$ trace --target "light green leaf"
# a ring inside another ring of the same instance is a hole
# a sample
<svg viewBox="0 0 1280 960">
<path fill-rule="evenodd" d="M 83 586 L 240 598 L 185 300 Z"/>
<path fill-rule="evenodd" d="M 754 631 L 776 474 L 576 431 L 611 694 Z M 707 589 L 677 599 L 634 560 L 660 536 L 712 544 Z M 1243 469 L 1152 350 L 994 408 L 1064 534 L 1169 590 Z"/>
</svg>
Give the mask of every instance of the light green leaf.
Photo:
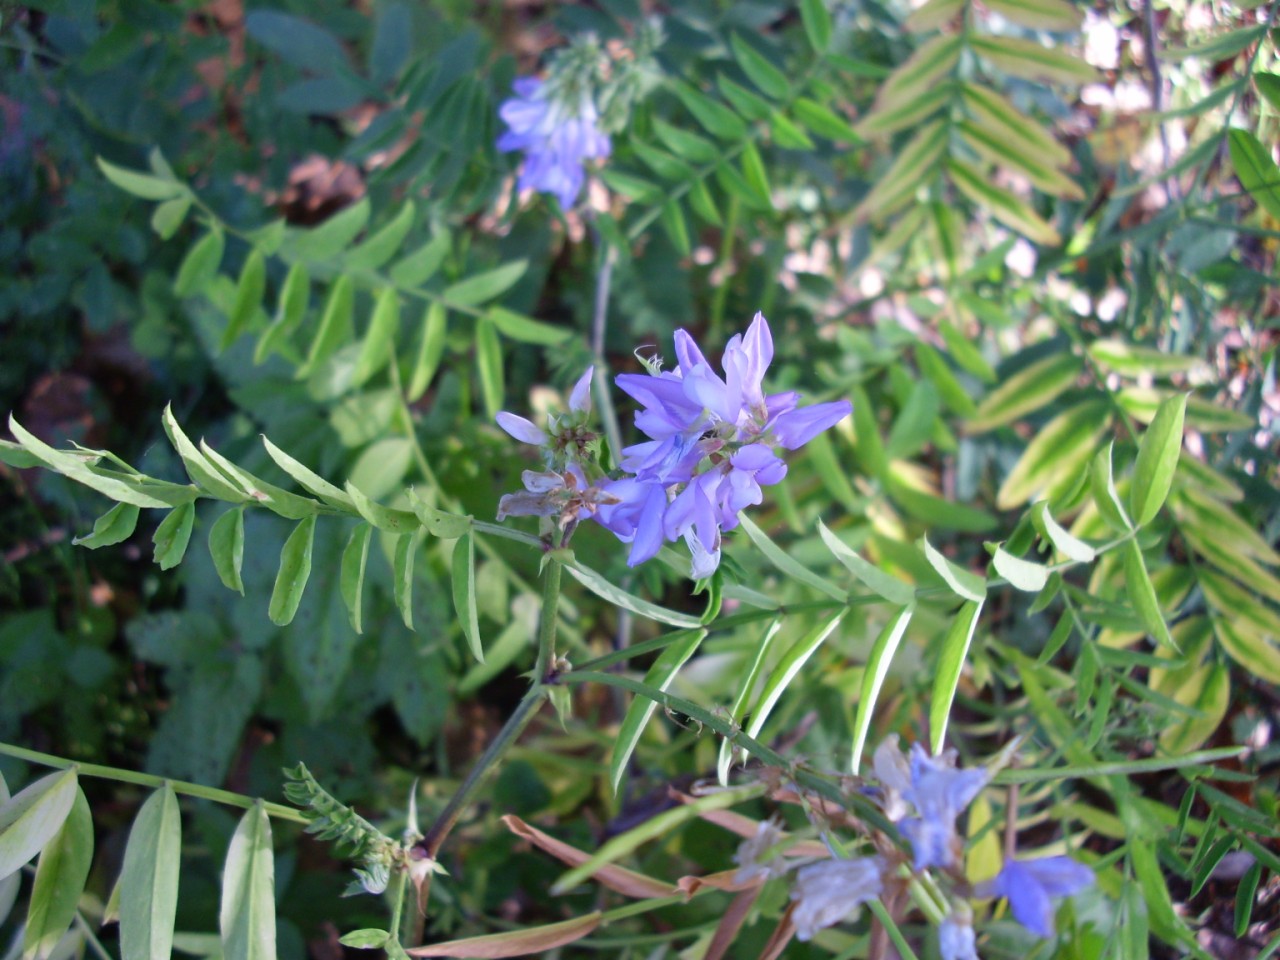
<svg viewBox="0 0 1280 960">
<path fill-rule="evenodd" d="M 886 573 L 864 559 L 849 547 L 825 526 L 820 518 L 818 524 L 819 533 L 824 542 L 840 562 L 860 581 L 871 590 L 891 603 L 908 606 L 914 600 L 915 588 Z"/>
<path fill-rule="evenodd" d="M 471 527 L 472 521 L 471 517 L 438 510 L 425 501 L 412 487 L 407 493 L 415 516 L 430 535 L 444 539 L 455 539 L 464 535 Z"/>
<path fill-rule="evenodd" d="M 1049 569 L 1040 563 L 1016 557 L 997 545 L 994 546 L 993 563 L 996 572 L 1015 588 L 1025 592 L 1038 593 L 1047 585 L 1050 573 Z"/>
<path fill-rule="evenodd" d="M 340 568 L 340 590 L 344 603 L 348 610 L 351 626 L 355 633 L 362 634 L 362 594 L 369 548 L 371 537 L 374 527 L 367 523 L 360 523 L 352 532 L 343 553 Z"/>
<path fill-rule="evenodd" d="M 1171 487 L 1181 450 L 1187 394 L 1179 394 L 1163 402 L 1141 440 L 1130 490 L 1130 507 L 1134 522 L 1140 527 L 1153 520 L 1163 505 Z"/>
<path fill-rule="evenodd" d="M 748 736 L 755 738 L 763 728 L 773 708 L 807 661 L 839 624 L 845 614 L 843 610 L 826 622 L 816 627 L 800 639 L 786 652 L 770 674 L 763 687 L 759 698 L 752 712 L 747 729 Z"/>
<path fill-rule="evenodd" d="M 1178 373 L 1187 373 L 1193 370 L 1203 370 L 1208 373 L 1207 366 L 1202 358 L 1193 354 L 1175 354 L 1134 344 L 1119 338 L 1097 339 L 1086 347 L 1090 357 L 1106 368 L 1131 377 L 1158 376 L 1163 377 Z"/>
<path fill-rule="evenodd" d="M 421 531 L 411 533 L 401 534 L 397 539 L 394 555 L 393 567 L 394 579 L 394 599 L 407 629 L 413 630 L 412 604 L 414 560 L 421 541 Z"/>
<path fill-rule="evenodd" d="M 1071 163 L 1072 155 L 1050 131 L 1017 109 L 1011 102 L 991 88 L 975 83 L 965 83 L 962 88 L 962 99 L 973 123 L 1020 153 L 1041 159 L 1044 163 L 1056 167 L 1064 167 Z"/>
<path fill-rule="evenodd" d="M 978 54 L 1006 72 L 1025 79 L 1073 85 L 1078 85 L 1095 81 L 1098 77 L 1097 71 L 1078 57 L 1059 48 L 1048 47 L 1036 41 L 1016 37 L 985 34 L 971 36 L 970 44 Z"/>
<path fill-rule="evenodd" d="M 378 293 L 368 329 L 363 339 L 352 376 L 352 385 L 357 388 L 384 367 L 392 356 L 392 347 L 398 333 L 400 324 L 400 311 L 399 294 L 394 287 L 385 287 Z"/>
<path fill-rule="evenodd" d="M 387 224 L 348 253 L 346 259 L 346 270 L 376 270 L 388 261 L 399 249 L 416 221 L 416 208 L 412 199 L 406 199 L 398 214 Z"/>
<path fill-rule="evenodd" d="M 301 379 L 310 375 L 318 365 L 330 357 L 338 348 L 352 339 L 354 335 L 353 320 L 355 290 L 350 274 L 342 274 L 334 283 L 325 302 L 318 329 L 310 345 L 305 363 L 299 369 L 297 375 Z"/>
<path fill-rule="evenodd" d="M 677 82 L 673 87 L 676 94 L 686 108 L 703 127 L 716 138 L 728 141 L 740 140 L 747 135 L 747 127 L 743 120 L 726 106 L 712 99 L 686 82 Z"/>
<path fill-rule="evenodd" d="M 352 931 L 340 937 L 339 942 L 344 946 L 356 949 L 379 949 L 384 945 L 390 936 L 389 932 L 379 929 L 368 928 Z"/>
<path fill-rule="evenodd" d="M 989 8 L 1014 23 L 1034 29 L 1062 32 L 1075 32 L 1083 24 L 1084 15 L 1081 9 L 1064 0 L 983 0 Z"/>
<path fill-rule="evenodd" d="M 967 601 L 957 613 L 943 641 L 935 676 L 930 708 L 931 752 L 936 756 L 943 751 L 950 711 L 983 604 L 980 599 Z"/>
<path fill-rule="evenodd" d="M 219 350 L 226 350 L 249 328 L 262 303 L 266 287 L 266 273 L 265 260 L 261 251 L 255 247 L 246 259 L 241 271 L 233 304 L 228 316 L 228 322 L 223 332 L 219 346 Z"/>
<path fill-rule="evenodd" d="M 1029 239 L 1041 245 L 1056 246 L 1062 242 L 1057 231 L 1025 202 L 1008 190 L 995 185 L 990 178 L 974 167 L 952 156 L 948 162 L 948 170 L 955 185 L 974 202 L 988 209 L 993 216 L 1007 226 L 1022 233 Z"/>
<path fill-rule="evenodd" d="M 741 527 L 757 547 L 779 571 L 792 578 L 808 585 L 834 599 L 841 601 L 847 600 L 847 592 L 829 580 L 803 566 L 775 543 L 744 513 L 739 516 Z"/>
<path fill-rule="evenodd" d="M 262 804 L 259 800 L 242 818 L 232 838 L 224 868 L 220 914 L 220 931 L 224 957 L 240 960 L 276 960 L 276 930 L 272 834 L 269 819 Z"/>
<path fill-rule="evenodd" d="M 545 346 L 559 346 L 571 337 L 571 331 L 500 307 L 491 307 L 486 314 L 503 336 L 524 343 Z"/>
<path fill-rule="evenodd" d="M 730 719 L 735 723 L 739 723 L 745 714 L 761 673 L 783 624 L 781 617 L 771 621 L 762 640 L 756 647 L 749 666 L 739 682 L 739 689 L 730 711 Z M 728 786 L 728 777 L 734 754 L 734 747 L 731 739 L 723 738 L 720 744 L 717 765 L 718 780 L 721 786 Z"/>
<path fill-rule="evenodd" d="M 521 259 L 475 275 L 448 286 L 441 295 L 448 306 L 468 306 L 480 304 L 493 299 L 508 291 L 526 272 L 529 261 Z"/>
<path fill-rule="evenodd" d="M 688 257 L 691 252 L 691 243 L 688 225 L 681 206 L 678 202 L 671 200 L 662 205 L 660 216 L 660 222 L 680 257 Z"/>
<path fill-rule="evenodd" d="M 129 538 L 134 532 L 139 514 L 139 508 L 131 504 L 118 503 L 96 520 L 92 532 L 84 536 L 75 538 L 73 544 L 91 549 L 117 544 Z"/>
<path fill-rule="evenodd" d="M 772 209 L 772 192 L 766 168 L 758 149 L 754 143 L 748 142 L 742 151 L 742 171 L 744 179 L 764 209 Z"/>
<path fill-rule="evenodd" d="M 163 571 L 178 566 L 185 554 L 193 528 L 195 511 L 193 502 L 188 502 L 173 509 L 158 526 L 153 536 L 154 552 L 154 560 Z"/>
<path fill-rule="evenodd" d="M 801 0 L 800 5 L 801 20 L 807 37 L 815 52 L 819 54 L 824 53 L 830 44 L 832 33 L 832 21 L 824 0 Z"/>
<path fill-rule="evenodd" d="M 817 101 L 804 97 L 798 97 L 793 103 L 791 109 L 795 118 L 812 132 L 833 141 L 854 144 L 863 143 L 862 139 L 848 121 Z"/>
<path fill-rule="evenodd" d="M 610 784 L 616 794 L 627 765 L 644 729 L 658 706 L 653 699 L 634 697 L 628 708 L 615 739 L 610 764 Z M 645 676 L 644 683 L 657 690 L 665 692 L 674 680 L 679 670 L 695 652 L 706 635 L 705 628 L 689 632 L 688 636 L 669 645 L 662 651 Z"/>
<path fill-rule="evenodd" d="M 146 200 L 161 201 L 175 198 L 187 192 L 184 185 L 173 180 L 136 172 L 110 163 L 99 156 L 96 160 L 98 167 L 110 182 L 127 193 Z"/>
<path fill-rule="evenodd" d="M 418 525 L 417 518 L 409 511 L 386 507 L 371 499 L 352 483 L 348 481 L 345 487 L 351 503 L 363 518 L 378 529 L 397 534 L 413 531 Z"/>
<path fill-rule="evenodd" d="M 502 409 L 504 392 L 504 380 L 502 350 L 495 323 L 486 315 L 477 322 L 475 334 L 476 361 L 481 390 L 488 419 L 492 421 Z"/>
<path fill-rule="evenodd" d="M 1106 522 L 1114 529 L 1121 532 L 1132 530 L 1133 526 L 1128 517 L 1120 500 L 1114 481 L 1112 459 L 1113 443 L 1109 443 L 1105 448 L 1099 450 L 1093 459 L 1090 472 L 1090 480 L 1092 495 L 1099 512 Z"/>
<path fill-rule="evenodd" d="M 180 874 L 181 836 L 181 819 L 177 799 L 171 787 L 166 784 L 154 791 L 141 808 L 130 831 L 118 888 L 120 892 L 119 924 L 122 960 L 169 960 L 172 950 Z"/>
<path fill-rule="evenodd" d="M 316 522 L 316 516 L 312 515 L 300 521 L 283 546 L 279 567 L 268 609 L 268 615 L 273 623 L 282 626 L 292 621 L 302 597 L 310 572 Z"/>
<path fill-rule="evenodd" d="M 182 460 L 188 476 L 200 488 L 218 499 L 235 503 L 243 503 L 247 498 L 246 491 L 228 482 L 225 478 L 190 440 L 181 428 L 173 414 L 171 405 L 166 405 L 162 418 L 162 423 L 167 436 Z"/>
<path fill-rule="evenodd" d="M 422 330 L 418 349 L 406 391 L 406 400 L 411 403 L 416 402 L 425 393 L 437 370 L 444 352 L 447 334 L 447 313 L 442 304 L 437 301 L 433 301 L 427 305 L 422 324 Z"/>
<path fill-rule="evenodd" d="M 885 453 L 892 459 L 905 459 L 921 451 L 931 440 L 939 411 L 939 395 L 929 380 L 920 380 L 915 383 L 907 400 L 892 424 L 885 446 Z"/>
<path fill-rule="evenodd" d="M 217 574 L 224 585 L 243 595 L 244 587 L 241 575 L 244 547 L 244 506 L 235 506 L 223 513 L 209 530 L 208 545 Z"/>
<path fill-rule="evenodd" d="M 204 457 L 242 490 L 251 501 L 287 519 L 301 519 L 319 511 L 320 505 L 316 500 L 291 493 L 264 481 L 228 460 L 202 440 L 199 449 Z"/>
<path fill-rule="evenodd" d="M 202 294 L 215 277 L 223 256 L 225 239 L 220 228 L 214 227 L 192 246 L 180 266 L 174 284 L 174 294 L 182 299 Z"/>
<path fill-rule="evenodd" d="M 783 100 L 790 94 L 790 83 L 784 73 L 780 70 L 765 56 L 735 33 L 730 39 L 730 45 L 735 59 L 746 75 L 757 88 L 768 97 L 778 100 Z"/>
<path fill-rule="evenodd" d="M 345 512 L 355 509 L 353 501 L 347 493 L 327 481 L 276 446 L 264 435 L 262 439 L 267 453 L 278 466 L 308 492 Z"/>
<path fill-rule="evenodd" d="M 1083 563 L 1092 563 L 1096 556 L 1096 551 L 1086 543 L 1073 535 L 1057 523 L 1049 512 L 1047 501 L 1041 500 L 1033 505 L 1031 516 L 1034 524 L 1039 532 L 1049 540 L 1058 551 L 1072 561 Z"/>
<path fill-rule="evenodd" d="M 1005 169 L 1024 176 L 1036 187 L 1047 194 L 1074 200 L 1084 200 L 1084 192 L 1079 185 L 1044 160 L 1042 156 L 1026 151 L 1021 145 L 1012 142 L 976 123 L 962 122 L 959 126 L 960 137 L 975 153 Z"/>
<path fill-rule="evenodd" d="M 964 0 L 929 0 L 925 4 L 913 11 L 904 23 L 904 28 L 913 33 L 920 33 L 939 28 L 960 15 L 961 10 L 965 5 Z"/>
<path fill-rule="evenodd" d="M 78 786 L 75 769 L 68 769 L 52 773 L 31 784 L 0 806 L 0 880 L 14 873 L 32 859 L 58 833 L 69 814 L 77 795 Z"/>
<path fill-rule="evenodd" d="M 94 846 L 92 815 L 82 790 L 77 786 L 70 812 L 59 831 L 41 852 L 31 893 L 23 937 L 23 960 L 41 960 L 48 957 L 74 921 L 90 868 Z"/>
<path fill-rule="evenodd" d="M 949 125 L 939 121 L 933 121 L 921 127 L 909 142 L 903 146 L 890 166 L 879 178 L 876 184 L 855 209 L 854 219 L 879 219 L 912 200 L 921 188 L 930 184 L 937 177 L 939 169 L 938 161 L 948 146 Z"/>
<path fill-rule="evenodd" d="M 366 197 L 331 216 L 316 228 L 297 234 L 294 239 L 293 248 L 296 258 L 314 262 L 329 260 L 339 255 L 351 245 L 367 224 L 371 213 L 370 200 Z"/>
<path fill-rule="evenodd" d="M 722 155 L 719 146 L 695 133 L 672 125 L 658 117 L 653 117 L 654 130 L 665 145 L 677 155 L 690 163 L 703 164 L 714 162 Z"/>
<path fill-rule="evenodd" d="M 452 559 L 452 593 L 455 610 L 471 651 L 477 661 L 483 663 L 485 658 L 479 627 L 475 583 L 474 535 L 468 532 L 455 543 Z"/>
<path fill-rule="evenodd" d="M 894 655 L 914 613 L 914 602 L 898 610 L 881 631 L 873 645 L 863 674 L 861 690 L 856 710 L 854 725 L 851 771 L 855 776 L 859 774 L 863 752 L 873 717 L 874 709 Z"/>
<path fill-rule="evenodd" d="M 1052 499 L 1058 489 L 1068 482 L 1074 482 L 1092 454 L 1096 444 L 1110 424 L 1110 410 L 1106 401 L 1098 400 L 1078 404 L 1055 417 L 1038 432 L 1005 480 L 997 494 L 997 506 L 1001 509 L 1015 509 L 1030 500 L 1048 495 Z"/>
<path fill-rule="evenodd" d="M 597 572 L 574 561 L 568 561 L 564 568 L 583 586 L 611 604 L 651 620 L 677 627 L 696 629 L 702 625 L 697 617 L 670 610 L 628 593 L 607 580 Z"/>
<path fill-rule="evenodd" d="M 868 114 L 861 119 L 854 129 L 862 137 L 883 136 L 918 125 L 951 102 L 953 95 L 953 83 L 944 82 L 916 91 L 912 91 L 912 95 Z"/>
<path fill-rule="evenodd" d="M 931 566 L 955 594 L 969 601 L 981 603 L 986 596 L 987 584 L 985 578 L 953 563 L 936 550 L 926 538 L 921 538 L 920 545 L 926 558 Z"/>
<path fill-rule="evenodd" d="M 169 240 L 175 235 L 185 221 L 192 205 L 192 197 L 185 195 L 168 199 L 157 205 L 151 216 L 151 227 L 162 240 Z"/>
<path fill-rule="evenodd" d="M 1135 540 L 1129 539 L 1120 549 L 1122 554 L 1127 594 L 1135 610 L 1139 615 L 1148 633 L 1160 643 L 1177 652 L 1178 648 L 1171 635 L 1159 606 L 1159 602 L 1145 564 L 1142 553 Z"/>
<path fill-rule="evenodd" d="M 270 324 L 259 338 L 255 347 L 254 358 L 255 365 L 264 362 L 272 353 L 277 351 L 288 336 L 299 325 L 306 313 L 310 298 L 310 275 L 306 264 L 300 261 L 294 264 L 289 271 L 279 293 L 275 315 Z"/>
<path fill-rule="evenodd" d="M 1280 75 L 1258 71 L 1253 73 L 1253 79 L 1256 89 L 1273 108 L 1280 110 Z"/>
<path fill-rule="evenodd" d="M 401 289 L 419 288 L 436 273 L 450 252 L 452 245 L 452 238 L 448 231 L 442 231 L 433 235 L 430 240 L 404 257 L 391 267 L 389 275 L 394 284 Z"/>
</svg>

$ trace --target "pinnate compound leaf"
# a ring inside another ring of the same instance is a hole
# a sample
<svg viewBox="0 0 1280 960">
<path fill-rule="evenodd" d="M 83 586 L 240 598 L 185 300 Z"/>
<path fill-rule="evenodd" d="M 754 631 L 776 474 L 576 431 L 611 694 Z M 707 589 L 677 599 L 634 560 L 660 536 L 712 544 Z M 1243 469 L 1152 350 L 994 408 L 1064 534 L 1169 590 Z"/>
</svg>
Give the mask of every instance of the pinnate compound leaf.
<svg viewBox="0 0 1280 960">
<path fill-rule="evenodd" d="M 23 939 L 23 960 L 42 960 L 47 957 L 74 921 L 91 865 L 94 843 L 92 816 L 82 790 L 77 785 L 72 806 L 61 828 L 41 852 L 31 893 Z"/>
<path fill-rule="evenodd" d="M 459 622 L 472 653 L 478 662 L 484 663 L 485 657 L 479 626 L 477 606 L 474 537 L 469 531 L 455 542 L 452 559 L 452 596 Z"/>
<path fill-rule="evenodd" d="M 96 520 L 93 529 L 89 534 L 74 539 L 73 544 L 91 549 L 118 544 L 129 538 L 134 532 L 139 515 L 139 508 L 131 504 L 118 503 Z"/>
<path fill-rule="evenodd" d="M 171 787 L 166 784 L 154 791 L 141 808 L 130 831 L 119 884 L 119 917 L 122 960 L 169 960 L 173 944 L 180 871 L 181 839 L 181 818 L 177 799 Z"/>
<path fill-rule="evenodd" d="M 853 774 L 858 776 L 863 752 L 873 717 L 874 709 L 894 655 L 914 613 L 915 608 L 913 603 L 899 609 L 881 631 L 873 645 L 865 669 L 855 716 L 851 768 Z"/>
<path fill-rule="evenodd" d="M 637 696 L 632 699 L 615 740 L 610 765 L 610 784 L 616 793 L 627 766 L 646 725 L 657 708 L 657 703 L 652 699 Z M 690 632 L 688 636 L 667 646 L 657 658 L 645 676 L 644 683 L 658 691 L 665 692 L 674 680 L 679 670 L 695 652 L 706 635 L 705 628 Z"/>
<path fill-rule="evenodd" d="M 195 510 L 194 502 L 188 502 L 173 509 L 158 526 L 153 536 L 154 552 L 154 559 L 163 571 L 178 565 L 184 557 L 194 525 Z"/>
<path fill-rule="evenodd" d="M 17 871 L 43 849 L 62 827 L 68 816 L 77 796 L 78 784 L 74 768 L 52 773 L 31 784 L 0 806 L 0 880 Z"/>
<path fill-rule="evenodd" d="M 1134 522 L 1140 527 L 1154 519 L 1168 496 L 1181 451 L 1187 395 L 1179 394 L 1163 402 L 1143 437 L 1140 444 L 1130 491 L 1130 508 Z"/>
<path fill-rule="evenodd" d="M 971 600 L 966 602 L 957 613 L 943 642 L 936 671 L 930 707 L 931 751 L 934 755 L 940 754 L 944 746 L 947 725 L 951 708 L 983 604 L 981 600 Z"/>
<path fill-rule="evenodd" d="M 220 912 L 220 931 L 223 956 L 240 960 L 276 960 L 276 928 L 272 834 L 269 819 L 260 800 L 244 814 L 233 835 L 224 867 Z"/>
<path fill-rule="evenodd" d="M 195 446 L 182 429 L 173 414 L 171 406 L 167 404 L 161 419 L 167 436 L 182 460 L 185 469 L 192 482 L 206 492 L 221 500 L 239 503 L 247 499 L 246 492 L 230 482 L 211 464 L 202 451 Z"/>
<path fill-rule="evenodd" d="M 538 927 L 468 938 L 408 949 L 406 954 L 416 957 L 480 958 L 487 960 L 541 954 L 577 941 L 593 932 L 600 924 L 602 914 L 597 911 L 570 920 Z"/>
<path fill-rule="evenodd" d="M 824 542 L 840 562 L 864 585 L 889 602 L 902 605 L 910 604 L 915 597 L 915 589 L 867 561 L 849 547 L 833 533 L 819 519 L 818 524 L 819 533 Z"/>
<path fill-rule="evenodd" d="M 272 622 L 280 626 L 286 625 L 294 618 L 310 575 L 316 522 L 316 517 L 312 515 L 300 521 L 282 547 L 280 564 L 268 609 L 268 615 Z"/>
<path fill-rule="evenodd" d="M 224 512 L 212 526 L 209 533 L 208 544 L 217 574 L 225 586 L 243 595 L 244 587 L 241 573 L 244 550 L 244 506 L 236 506 Z"/>
</svg>

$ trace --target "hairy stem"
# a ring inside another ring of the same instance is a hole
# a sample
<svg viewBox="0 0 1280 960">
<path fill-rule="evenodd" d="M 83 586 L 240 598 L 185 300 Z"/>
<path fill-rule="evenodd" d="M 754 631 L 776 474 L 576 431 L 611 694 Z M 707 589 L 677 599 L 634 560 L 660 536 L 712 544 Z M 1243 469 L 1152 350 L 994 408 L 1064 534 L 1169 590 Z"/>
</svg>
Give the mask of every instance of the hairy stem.
<svg viewBox="0 0 1280 960">
<path fill-rule="evenodd" d="M 0 742 L 0 754 L 43 766 L 59 769 L 75 768 L 78 775 L 118 781 L 156 788 L 168 785 L 178 794 L 207 800 L 244 809 L 250 809 L 260 801 L 268 815 L 280 819 L 305 824 L 310 823 L 310 818 L 298 810 L 220 789 L 133 771 L 71 760 Z"/>
</svg>

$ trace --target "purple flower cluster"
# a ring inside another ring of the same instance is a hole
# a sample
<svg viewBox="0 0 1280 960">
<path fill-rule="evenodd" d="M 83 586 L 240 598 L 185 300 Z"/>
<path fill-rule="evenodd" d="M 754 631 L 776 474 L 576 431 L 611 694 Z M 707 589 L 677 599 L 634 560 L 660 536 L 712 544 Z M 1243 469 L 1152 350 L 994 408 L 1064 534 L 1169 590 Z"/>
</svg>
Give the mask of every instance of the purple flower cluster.
<svg viewBox="0 0 1280 960">
<path fill-rule="evenodd" d="M 710 576 L 720 563 L 722 531 L 736 528 L 740 510 L 763 501 L 762 487 L 781 482 L 788 468 L 775 449 L 795 450 L 851 413 L 851 404 L 845 400 L 800 407 L 798 392 L 764 395 L 763 378 L 773 358 L 773 342 L 766 319 L 758 313 L 745 335 L 735 335 L 726 346 L 720 375 L 715 372 L 691 336 L 682 329 L 674 335 L 678 365 L 667 372 L 654 363 L 649 374 L 622 374 L 617 379 L 618 386 L 641 404 L 635 423 L 648 440 L 621 450 L 622 478 L 605 479 L 589 455 L 594 436 L 584 432 L 583 422 L 589 410 L 590 369 L 575 388 L 568 416 L 557 419 L 549 433 L 517 415 L 503 412 L 497 423 L 515 438 L 541 447 L 547 462 L 563 483 L 541 473 L 526 477 L 526 493 L 503 498 L 504 515 L 562 513 L 562 525 L 591 517 L 631 546 L 627 563 L 633 567 L 656 555 L 664 541 L 686 540 L 693 558 L 692 577 Z M 588 486 L 587 475 L 596 472 L 600 478 Z"/>
<path fill-rule="evenodd" d="M 722 531 L 736 528 L 740 510 L 763 501 L 762 487 L 780 483 L 788 470 L 775 448 L 794 450 L 850 414 L 852 407 L 847 400 L 798 407 L 799 393 L 764 394 L 762 381 L 775 353 L 770 328 L 759 312 L 744 335 L 735 335 L 727 344 L 722 361 L 723 376 L 715 372 L 692 337 L 684 329 L 675 332 L 676 368 L 665 372 L 655 366 L 649 374 L 624 374 L 617 377 L 617 385 L 640 404 L 635 426 L 650 439 L 622 450 L 621 467 L 631 475 L 608 484 L 605 489 L 618 503 L 601 507 L 595 519 L 631 546 L 628 562 L 632 567 L 656 555 L 663 541 L 685 540 L 693 557 L 692 576 L 708 577 L 720 563 Z"/>
<path fill-rule="evenodd" d="M 499 115 L 509 128 L 496 141 L 498 151 L 524 151 L 525 161 L 518 183 L 520 189 L 529 188 L 556 196 L 563 208 L 570 209 L 580 192 L 585 179 L 584 164 L 586 160 L 608 157 L 611 149 L 610 138 L 600 129 L 598 113 L 589 95 L 581 95 L 568 102 L 552 95 L 547 84 L 538 78 L 525 77 L 516 80 L 513 85 L 515 96 L 501 104 Z"/>
</svg>

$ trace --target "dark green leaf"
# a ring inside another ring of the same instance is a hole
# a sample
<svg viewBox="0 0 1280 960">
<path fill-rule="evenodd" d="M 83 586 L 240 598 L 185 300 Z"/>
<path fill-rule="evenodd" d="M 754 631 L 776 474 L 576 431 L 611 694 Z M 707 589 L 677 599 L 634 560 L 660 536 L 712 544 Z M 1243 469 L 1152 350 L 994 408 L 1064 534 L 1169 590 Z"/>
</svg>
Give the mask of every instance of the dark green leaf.
<svg viewBox="0 0 1280 960">
<path fill-rule="evenodd" d="M 473 535 L 469 532 L 455 542 L 452 560 L 452 595 L 459 622 L 472 653 L 478 662 L 483 663 L 485 658 L 479 627 L 475 587 L 475 564 Z"/>
<path fill-rule="evenodd" d="M 154 559 L 163 571 L 178 565 L 185 554 L 193 528 L 195 511 L 193 502 L 188 502 L 173 509 L 158 526 L 153 536 L 154 552 Z"/>
<path fill-rule="evenodd" d="M 300 521 L 282 548 L 280 564 L 269 605 L 268 614 L 272 622 L 282 626 L 292 621 L 302 597 L 310 572 L 316 522 L 316 517 L 312 515 Z"/>
<path fill-rule="evenodd" d="M 243 595 L 244 587 L 241 575 L 244 547 L 244 506 L 235 506 L 223 513 L 213 525 L 209 531 L 208 546 L 219 578 L 225 586 Z"/>
</svg>

